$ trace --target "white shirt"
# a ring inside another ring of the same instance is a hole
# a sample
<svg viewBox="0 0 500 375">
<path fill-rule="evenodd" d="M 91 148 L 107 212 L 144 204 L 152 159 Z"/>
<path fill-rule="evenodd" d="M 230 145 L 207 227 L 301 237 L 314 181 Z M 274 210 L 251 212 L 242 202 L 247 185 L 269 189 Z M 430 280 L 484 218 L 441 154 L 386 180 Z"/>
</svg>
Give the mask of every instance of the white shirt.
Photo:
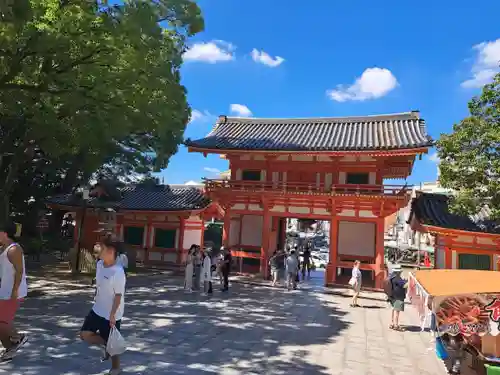
<svg viewBox="0 0 500 375">
<path fill-rule="evenodd" d="M 206 256 L 203 261 L 202 274 L 202 281 L 211 281 L 212 276 L 211 267 L 211 258 L 208 256 Z"/>
<path fill-rule="evenodd" d="M 8 257 L 9 250 L 18 244 L 14 243 L 6 248 L 0 255 L 0 300 L 6 300 L 11 298 L 12 291 L 14 284 L 16 270 Z M 24 260 L 24 256 L 22 262 L 23 269 L 22 273 L 21 280 L 18 290 L 18 299 L 21 299 L 27 296 L 27 284 Z"/>
<path fill-rule="evenodd" d="M 117 264 L 109 267 L 105 267 L 103 261 L 101 260 L 97 263 L 96 274 L 96 283 L 97 291 L 93 308 L 93 311 L 99 316 L 109 320 L 114 300 L 116 294 L 121 294 L 121 301 L 115 315 L 116 320 L 121 320 L 124 312 L 124 299 L 126 279 L 124 271 L 122 266 Z"/>
<path fill-rule="evenodd" d="M 357 282 L 360 282 L 362 278 L 362 274 L 359 268 L 355 267 L 353 267 L 352 272 L 352 277 L 354 280 L 355 278 Z"/>
</svg>

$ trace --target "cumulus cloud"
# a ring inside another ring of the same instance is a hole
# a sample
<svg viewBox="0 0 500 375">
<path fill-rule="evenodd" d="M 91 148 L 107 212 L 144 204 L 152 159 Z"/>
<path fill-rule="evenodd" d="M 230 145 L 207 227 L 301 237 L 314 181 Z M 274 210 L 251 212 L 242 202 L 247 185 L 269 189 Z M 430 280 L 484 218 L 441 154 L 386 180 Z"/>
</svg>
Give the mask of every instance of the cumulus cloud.
<svg viewBox="0 0 500 375">
<path fill-rule="evenodd" d="M 201 182 L 197 182 L 192 180 L 187 182 L 183 185 L 193 186 L 202 184 Z"/>
<path fill-rule="evenodd" d="M 437 153 L 433 153 L 429 155 L 428 154 L 427 159 L 430 161 L 434 163 L 439 163 L 440 161 L 440 159 Z"/>
<path fill-rule="evenodd" d="M 477 54 L 471 70 L 472 78 L 462 82 L 461 86 L 465 88 L 480 88 L 487 84 L 492 82 L 493 77 L 500 71 L 500 38 L 494 41 L 483 42 L 474 46 L 473 48 Z"/>
<path fill-rule="evenodd" d="M 235 56 L 234 56 L 233 52 L 235 48 L 231 43 L 220 40 L 214 40 L 209 42 L 202 42 L 193 44 L 183 55 L 184 61 L 195 61 L 209 63 L 214 64 L 218 62 L 222 62 L 234 60 Z"/>
<path fill-rule="evenodd" d="M 238 116 L 244 117 L 248 117 L 252 115 L 252 113 L 249 108 L 245 105 L 239 104 L 231 104 L 230 107 L 230 112 Z"/>
<path fill-rule="evenodd" d="M 274 58 L 264 51 L 262 50 L 260 51 L 254 48 L 251 53 L 252 59 L 256 62 L 265 65 L 269 67 L 276 67 L 282 64 L 285 60 L 285 59 L 279 56 L 274 57 Z"/>
<path fill-rule="evenodd" d="M 200 122 L 204 122 L 214 117 L 210 112 L 205 110 L 204 111 L 196 110 L 198 109 L 193 109 L 191 112 L 191 117 L 189 123 Z"/>
<path fill-rule="evenodd" d="M 219 169 L 210 167 L 205 167 L 204 169 L 205 171 L 210 173 L 213 174 L 219 174 L 222 172 Z"/>
<path fill-rule="evenodd" d="M 361 101 L 380 98 L 384 96 L 397 87 L 398 81 L 389 69 L 373 67 L 375 68 L 368 68 L 363 72 L 361 76 L 357 78 L 353 84 L 349 85 L 339 85 L 334 89 L 328 90 L 327 93 L 328 97 L 333 100 L 338 102 L 353 101 Z"/>
</svg>

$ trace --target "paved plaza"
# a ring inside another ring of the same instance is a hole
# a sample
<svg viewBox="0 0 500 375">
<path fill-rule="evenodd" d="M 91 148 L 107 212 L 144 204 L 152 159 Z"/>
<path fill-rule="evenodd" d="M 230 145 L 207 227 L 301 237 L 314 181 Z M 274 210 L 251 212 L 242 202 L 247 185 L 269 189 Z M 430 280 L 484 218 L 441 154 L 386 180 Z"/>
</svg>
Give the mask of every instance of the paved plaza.
<svg viewBox="0 0 500 375">
<path fill-rule="evenodd" d="M 217 290 L 211 300 L 196 294 L 184 294 L 180 287 L 182 280 L 174 278 L 168 281 L 166 275 L 131 277 L 126 298 L 126 318 L 123 322 L 123 333 L 129 344 L 129 350 L 123 357 L 124 374 L 276 374 L 411 375 L 445 375 L 444 368 L 430 348 L 429 334 L 413 329 L 404 333 L 387 330 L 390 312 L 383 301 L 367 299 L 360 300 L 365 308 L 349 309 L 349 299 L 312 290 L 289 292 L 282 290 L 234 283 L 230 293 L 223 294 Z M 88 347 L 76 338 L 83 318 L 91 306 L 92 288 L 59 285 L 46 288 L 46 294 L 28 299 L 24 304 L 19 322 L 21 328 L 29 332 L 30 340 L 13 362 L 0 365 L 0 375 L 82 375 L 106 373 L 107 365 L 99 362 L 100 351 Z M 415 315 L 410 307 L 404 317 L 404 323 L 410 325 Z"/>
</svg>

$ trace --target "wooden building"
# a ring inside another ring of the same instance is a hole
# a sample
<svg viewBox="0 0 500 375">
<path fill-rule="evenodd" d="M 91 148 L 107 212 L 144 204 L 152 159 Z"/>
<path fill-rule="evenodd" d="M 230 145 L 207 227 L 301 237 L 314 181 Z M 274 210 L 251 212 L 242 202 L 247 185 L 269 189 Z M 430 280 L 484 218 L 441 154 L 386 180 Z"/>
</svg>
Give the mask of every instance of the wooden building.
<svg viewBox="0 0 500 375">
<path fill-rule="evenodd" d="M 137 260 L 152 264 L 180 264 L 184 261 L 187 251 L 192 244 L 202 245 L 206 220 L 216 217 L 221 218 L 223 213 L 217 204 L 213 204 L 204 194 L 202 189 L 190 186 L 177 186 L 140 184 L 118 188 L 112 193 L 109 184 L 98 183 L 93 188 L 87 201 L 73 195 L 59 195 L 48 199 L 47 204 L 50 208 L 71 212 L 76 219 L 75 234 L 75 243 L 79 237 L 78 232 L 83 217 L 81 248 L 92 249 L 94 244 L 102 238 L 104 232 L 112 231 L 131 247 L 137 250 Z"/>
<path fill-rule="evenodd" d="M 229 162 L 231 179 L 206 180 L 206 194 L 225 209 L 224 226 L 224 244 L 232 249 L 235 256 L 253 259 L 259 265 L 261 274 L 266 275 L 269 254 L 284 243 L 286 218 L 298 218 L 330 221 L 330 259 L 325 278 L 325 285 L 347 282 L 353 260 L 361 259 L 366 283 L 381 289 L 386 272 L 384 262 L 384 219 L 408 203 L 410 191 L 406 185 L 384 185 L 384 179 L 405 178 L 411 173 L 416 156 L 427 152 L 432 142 L 426 133 L 424 120 L 420 118 L 419 111 L 397 114 L 359 117 L 290 119 L 236 118 L 220 116 L 212 131 L 203 139 L 186 141 L 190 152 L 222 154 Z"/>
<path fill-rule="evenodd" d="M 408 223 L 412 229 L 424 233 L 429 233 L 435 236 L 435 267 L 442 269 L 462 269 L 495 270 L 500 271 L 500 222 L 489 220 L 487 206 L 475 217 L 460 216 L 450 213 L 448 206 L 448 195 L 418 192 L 412 202 Z"/>
</svg>

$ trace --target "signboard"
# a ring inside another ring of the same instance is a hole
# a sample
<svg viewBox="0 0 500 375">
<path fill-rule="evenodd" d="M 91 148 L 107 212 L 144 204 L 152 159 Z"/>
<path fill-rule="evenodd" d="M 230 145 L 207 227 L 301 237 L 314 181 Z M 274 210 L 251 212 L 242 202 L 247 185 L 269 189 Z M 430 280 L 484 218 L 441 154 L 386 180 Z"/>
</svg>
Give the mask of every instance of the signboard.
<svg viewBox="0 0 500 375">
<path fill-rule="evenodd" d="M 493 335 L 498 335 L 500 328 L 500 294 L 488 295 L 477 294 L 473 295 L 466 295 L 447 297 L 441 300 L 438 306 L 435 306 L 435 314 L 439 333 L 447 333 L 451 335 L 456 335 L 461 334 L 465 336 L 476 335 L 483 335 L 489 333 Z"/>
</svg>

